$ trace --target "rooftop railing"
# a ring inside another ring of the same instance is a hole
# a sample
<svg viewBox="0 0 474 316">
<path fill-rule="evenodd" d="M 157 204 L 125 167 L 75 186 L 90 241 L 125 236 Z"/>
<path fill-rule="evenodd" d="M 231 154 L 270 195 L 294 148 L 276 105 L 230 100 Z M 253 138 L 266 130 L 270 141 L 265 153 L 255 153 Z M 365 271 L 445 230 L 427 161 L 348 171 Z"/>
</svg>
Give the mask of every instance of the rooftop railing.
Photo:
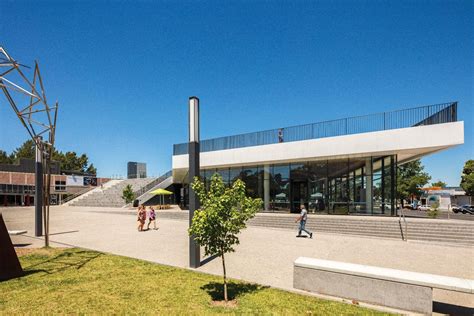
<svg viewBox="0 0 474 316">
<path fill-rule="evenodd" d="M 457 102 L 451 102 L 440 104 L 423 106 L 400 110 L 346 118 L 302 125 L 236 135 L 204 140 L 200 141 L 200 146 L 201 152 L 205 152 L 262 145 L 338 136 L 394 129 L 425 125 L 429 125 L 453 122 L 457 121 Z M 175 144 L 173 150 L 173 155 L 180 155 L 188 153 L 188 143 L 182 143 L 180 144 Z"/>
</svg>

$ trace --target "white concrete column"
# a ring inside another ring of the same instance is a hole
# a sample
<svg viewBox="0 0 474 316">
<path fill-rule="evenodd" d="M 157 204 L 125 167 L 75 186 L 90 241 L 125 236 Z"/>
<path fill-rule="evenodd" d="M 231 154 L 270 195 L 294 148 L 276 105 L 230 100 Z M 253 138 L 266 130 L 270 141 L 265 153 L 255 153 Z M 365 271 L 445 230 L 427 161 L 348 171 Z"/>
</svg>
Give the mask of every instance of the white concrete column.
<svg viewBox="0 0 474 316">
<path fill-rule="evenodd" d="M 365 169 L 365 173 L 366 173 L 365 177 L 366 187 L 365 194 L 366 210 L 368 211 L 372 211 L 372 193 L 373 189 L 372 182 L 372 174 L 373 170 L 372 169 L 372 162 L 371 158 L 366 158 Z"/>
<path fill-rule="evenodd" d="M 267 212 L 270 208 L 270 165 L 264 165 L 264 208 Z"/>
</svg>

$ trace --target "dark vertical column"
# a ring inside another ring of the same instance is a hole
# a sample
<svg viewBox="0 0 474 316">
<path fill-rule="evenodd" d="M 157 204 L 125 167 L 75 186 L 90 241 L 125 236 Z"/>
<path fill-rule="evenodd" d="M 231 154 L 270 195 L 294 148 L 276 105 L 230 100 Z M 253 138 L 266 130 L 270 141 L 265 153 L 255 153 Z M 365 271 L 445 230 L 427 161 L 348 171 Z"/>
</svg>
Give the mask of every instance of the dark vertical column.
<svg viewBox="0 0 474 316">
<path fill-rule="evenodd" d="M 354 212 L 357 213 L 356 210 L 357 210 L 356 203 L 358 203 L 359 202 L 357 198 L 357 194 L 356 179 L 356 171 L 355 168 L 352 172 L 353 176 L 353 204 Z"/>
<path fill-rule="evenodd" d="M 396 212 L 397 199 L 396 194 L 397 172 L 397 162 L 396 155 L 391 155 L 391 188 L 390 186 L 391 194 L 391 214 L 392 216 L 397 215 Z"/>
<path fill-rule="evenodd" d="M 188 153 L 189 157 L 189 184 L 190 182 L 189 191 L 189 225 L 191 225 L 195 210 L 199 209 L 199 200 L 191 186 L 191 184 L 195 177 L 199 177 L 200 173 L 200 162 L 199 157 L 200 157 L 199 134 L 199 99 L 196 97 L 189 97 L 189 149 Z M 191 268 L 198 268 L 200 265 L 200 248 L 193 236 L 189 236 L 189 263 Z"/>
<path fill-rule="evenodd" d="M 381 159 L 381 185 L 382 183 L 381 187 L 382 205 L 382 214 L 385 214 L 385 206 L 386 202 L 385 195 L 385 178 L 386 174 L 385 167 L 385 157 L 387 156 L 383 156 Z"/>
<path fill-rule="evenodd" d="M 40 136 L 37 140 L 36 150 L 35 171 L 35 236 L 42 236 L 42 217 L 43 195 L 43 172 L 42 155 L 42 151 L 38 144 L 42 142 Z"/>
<path fill-rule="evenodd" d="M 347 201 L 346 206 L 347 214 L 351 213 L 350 212 L 350 198 L 349 179 L 349 158 L 347 159 L 346 172 L 346 197 Z"/>
</svg>

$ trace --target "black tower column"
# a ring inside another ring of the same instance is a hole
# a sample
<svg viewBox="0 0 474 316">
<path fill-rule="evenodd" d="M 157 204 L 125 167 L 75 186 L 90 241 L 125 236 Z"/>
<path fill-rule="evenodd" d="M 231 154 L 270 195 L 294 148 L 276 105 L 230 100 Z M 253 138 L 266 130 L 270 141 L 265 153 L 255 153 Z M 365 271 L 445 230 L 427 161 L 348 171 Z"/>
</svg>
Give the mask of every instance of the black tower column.
<svg viewBox="0 0 474 316">
<path fill-rule="evenodd" d="M 195 176 L 199 177 L 200 173 L 200 162 L 199 157 L 200 157 L 199 134 L 199 99 L 196 97 L 189 97 L 189 145 L 188 149 L 189 159 L 189 181 L 190 185 L 189 190 L 189 225 L 191 225 L 195 210 L 199 209 L 199 201 L 197 195 L 191 187 L 191 184 Z M 193 236 L 189 236 L 189 251 L 190 267 L 197 268 L 200 266 L 200 248 Z"/>
<path fill-rule="evenodd" d="M 35 232 L 35 236 L 42 236 L 42 217 L 43 195 L 43 168 L 42 161 L 43 163 L 42 151 L 38 144 L 41 144 L 42 138 L 38 136 L 36 147 L 35 173 Z"/>
</svg>

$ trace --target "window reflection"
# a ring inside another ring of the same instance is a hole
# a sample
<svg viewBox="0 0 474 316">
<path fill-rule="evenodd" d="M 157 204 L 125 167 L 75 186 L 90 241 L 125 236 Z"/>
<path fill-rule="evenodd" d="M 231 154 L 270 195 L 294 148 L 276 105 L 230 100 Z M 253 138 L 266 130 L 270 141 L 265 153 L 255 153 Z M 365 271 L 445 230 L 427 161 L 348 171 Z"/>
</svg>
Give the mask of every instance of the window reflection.
<svg viewBox="0 0 474 316">
<path fill-rule="evenodd" d="M 268 174 L 265 179 L 264 173 L 265 169 L 263 165 L 202 170 L 201 175 L 208 189 L 211 176 L 217 171 L 222 177 L 226 185 L 230 185 L 239 178 L 245 182 L 247 194 L 251 197 L 265 199 L 264 190 L 268 190 L 268 200 L 267 207 L 269 211 L 299 211 L 299 204 L 305 204 L 310 212 L 320 214 L 362 214 L 393 215 L 395 211 L 395 189 L 394 176 L 396 164 L 395 156 L 384 156 L 302 162 L 296 163 L 271 165 L 267 166 Z"/>
<path fill-rule="evenodd" d="M 278 211 L 284 210 L 285 211 L 290 211 L 290 202 L 289 198 L 290 191 L 289 184 L 290 186 L 289 177 L 289 165 L 275 165 L 272 169 L 270 179 L 270 197 L 271 209 Z"/>
</svg>

